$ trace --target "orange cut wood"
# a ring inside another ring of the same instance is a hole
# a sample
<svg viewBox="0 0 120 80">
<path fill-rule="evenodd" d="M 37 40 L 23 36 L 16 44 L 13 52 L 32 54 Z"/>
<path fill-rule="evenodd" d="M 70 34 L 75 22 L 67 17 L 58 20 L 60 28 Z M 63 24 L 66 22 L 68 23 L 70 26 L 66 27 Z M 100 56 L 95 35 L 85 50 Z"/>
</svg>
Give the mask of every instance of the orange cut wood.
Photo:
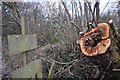
<svg viewBox="0 0 120 80">
<path fill-rule="evenodd" d="M 80 38 L 79 42 L 81 49 L 82 53 L 86 55 L 87 56 L 94 56 L 98 54 L 102 54 L 106 52 L 111 43 L 111 39 L 109 38 L 108 38 L 110 33 L 109 26 L 107 23 L 99 23 L 96 28 L 95 28 L 83 35 L 81 39 Z M 100 31 L 104 31 L 103 32 L 101 35 Z M 101 37 L 97 39 L 99 40 L 94 39 L 98 37 L 99 37 Z"/>
<path fill-rule="evenodd" d="M 106 52 L 106 51 L 110 45 L 111 43 L 111 39 L 109 38 L 105 40 L 103 40 L 96 46 L 98 54 L 102 54 Z"/>
<path fill-rule="evenodd" d="M 96 45 L 98 46 L 93 47 L 89 46 L 85 46 L 84 43 L 84 42 L 81 38 L 80 41 L 80 45 L 82 53 L 86 55 L 87 56 L 94 56 L 98 54 L 102 54 L 106 52 L 111 43 L 111 39 L 109 38 L 105 40 L 103 40 Z"/>
<path fill-rule="evenodd" d="M 102 39 L 108 38 L 110 33 L 109 25 L 106 23 L 99 23 L 97 26 L 98 31 L 100 29 L 102 29 L 104 32 L 102 36 Z"/>
</svg>

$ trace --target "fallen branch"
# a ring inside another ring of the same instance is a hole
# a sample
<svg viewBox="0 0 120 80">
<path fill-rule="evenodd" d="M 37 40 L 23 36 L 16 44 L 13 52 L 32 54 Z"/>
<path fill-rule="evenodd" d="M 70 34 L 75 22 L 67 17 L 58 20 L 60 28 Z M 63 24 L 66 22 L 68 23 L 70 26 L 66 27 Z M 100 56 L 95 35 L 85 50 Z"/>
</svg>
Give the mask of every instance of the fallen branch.
<svg viewBox="0 0 120 80">
<path fill-rule="evenodd" d="M 77 61 L 79 59 L 72 60 L 74 61 L 66 62 L 61 62 L 54 60 L 50 58 L 51 59 L 45 59 L 47 58 L 40 57 L 40 59 L 41 59 L 48 62 L 49 63 L 55 62 L 55 63 L 63 65 L 67 65 Z"/>
<path fill-rule="evenodd" d="M 49 71 L 48 78 L 48 80 L 52 80 L 52 79 L 54 76 L 55 66 L 55 62 L 53 61 Z"/>
</svg>

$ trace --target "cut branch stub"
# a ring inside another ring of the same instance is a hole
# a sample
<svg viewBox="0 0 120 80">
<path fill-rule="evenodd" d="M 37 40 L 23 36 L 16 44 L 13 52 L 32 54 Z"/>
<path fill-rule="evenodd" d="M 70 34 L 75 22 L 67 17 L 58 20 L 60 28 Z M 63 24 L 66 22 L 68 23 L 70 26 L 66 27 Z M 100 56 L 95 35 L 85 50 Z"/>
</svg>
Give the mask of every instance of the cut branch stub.
<svg viewBox="0 0 120 80">
<path fill-rule="evenodd" d="M 110 31 L 109 26 L 107 23 L 99 23 L 96 28 L 95 28 L 83 35 L 81 39 L 80 38 L 79 42 L 81 49 L 82 53 L 86 55 L 87 56 L 94 56 L 98 54 L 102 54 L 106 52 L 109 47 L 111 43 L 111 39 L 109 37 L 110 32 L 109 29 Z"/>
</svg>

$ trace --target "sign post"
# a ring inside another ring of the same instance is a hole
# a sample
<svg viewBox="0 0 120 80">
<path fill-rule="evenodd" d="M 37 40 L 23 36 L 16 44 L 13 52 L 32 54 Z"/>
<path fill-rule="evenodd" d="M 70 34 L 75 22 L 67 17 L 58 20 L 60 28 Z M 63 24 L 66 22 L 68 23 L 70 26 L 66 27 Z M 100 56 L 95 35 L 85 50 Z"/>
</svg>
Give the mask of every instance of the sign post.
<svg viewBox="0 0 120 80">
<path fill-rule="evenodd" d="M 28 56 L 26 52 L 24 51 L 26 51 L 37 48 L 37 39 L 36 34 L 25 34 L 25 23 L 26 21 L 25 16 L 22 16 L 21 19 L 21 29 L 22 35 L 20 34 L 12 35 L 8 35 L 8 43 L 9 53 L 10 55 L 14 55 L 17 54 L 22 53 L 23 57 L 24 67 L 17 70 L 12 73 L 12 77 L 13 79 L 16 78 L 35 78 L 36 76 L 34 75 L 37 75 L 37 79 L 38 78 L 42 78 L 42 69 L 41 60 L 39 59 L 36 60 L 31 62 L 28 64 L 27 65 L 28 60 Z"/>
</svg>

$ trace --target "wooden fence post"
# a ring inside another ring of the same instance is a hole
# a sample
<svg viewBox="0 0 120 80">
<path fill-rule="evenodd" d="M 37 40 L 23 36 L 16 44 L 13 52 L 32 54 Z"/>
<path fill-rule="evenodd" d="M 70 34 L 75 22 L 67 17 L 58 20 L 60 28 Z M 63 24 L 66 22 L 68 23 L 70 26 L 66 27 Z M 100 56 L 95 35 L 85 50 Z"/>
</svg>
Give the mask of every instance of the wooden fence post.
<svg viewBox="0 0 120 80">
<path fill-rule="evenodd" d="M 25 16 L 21 16 L 21 29 L 22 35 L 25 35 L 25 25 L 26 27 L 25 22 Z M 24 67 L 27 63 L 27 53 L 23 52 L 23 59 Z"/>
<path fill-rule="evenodd" d="M 28 53 L 24 52 L 27 51 L 37 48 L 37 39 L 36 34 L 26 34 L 26 21 L 25 16 L 21 16 L 21 30 L 22 36 L 21 34 L 9 35 L 8 36 L 8 46 L 10 55 L 13 55 L 22 53 L 22 55 L 24 67 L 19 69 L 15 71 L 11 74 L 13 79 L 16 78 L 14 79 L 19 78 L 29 78 L 27 79 L 31 78 L 35 78 L 37 76 L 38 78 L 42 78 L 42 72 L 41 61 L 40 59 L 33 61 L 28 64 Z"/>
</svg>

